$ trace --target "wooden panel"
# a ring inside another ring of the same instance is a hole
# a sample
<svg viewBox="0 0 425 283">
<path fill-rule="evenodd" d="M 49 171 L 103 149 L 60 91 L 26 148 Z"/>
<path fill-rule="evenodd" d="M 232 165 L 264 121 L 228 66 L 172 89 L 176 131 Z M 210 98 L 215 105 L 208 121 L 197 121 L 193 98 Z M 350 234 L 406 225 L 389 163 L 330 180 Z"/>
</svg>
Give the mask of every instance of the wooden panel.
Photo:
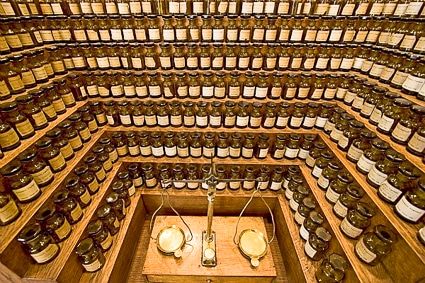
<svg viewBox="0 0 425 283">
<path fill-rule="evenodd" d="M 217 243 L 217 266 L 212 268 L 201 266 L 202 242 L 202 233 L 206 228 L 207 218 L 196 216 L 184 216 L 184 219 L 192 230 L 193 238 L 183 249 L 182 259 L 176 259 L 172 256 L 164 255 L 158 251 L 155 241 L 151 239 L 147 253 L 148 260 L 144 263 L 143 272 L 147 277 L 149 282 L 187 282 L 193 275 L 195 279 L 200 278 L 210 279 L 214 282 L 243 282 L 245 279 L 248 282 L 271 282 L 276 275 L 270 249 L 269 247 L 266 255 L 260 261 L 260 265 L 256 268 L 252 268 L 248 259 L 242 256 L 238 248 L 233 242 L 233 238 L 239 217 L 215 217 L 212 226 L 213 231 L 216 231 Z M 178 216 L 158 216 L 155 221 L 152 234 L 155 237 L 162 228 L 177 223 L 188 234 L 187 228 L 183 228 L 184 226 Z M 255 228 L 267 235 L 265 227 L 262 218 L 256 217 L 241 217 L 238 232 L 245 230 L 243 229 Z"/>
<path fill-rule="evenodd" d="M 319 264 L 308 259 L 304 252 L 304 243 L 299 233 L 299 227 L 294 220 L 288 204 L 283 195 L 278 196 L 278 205 L 275 206 L 274 213 L 276 224 L 276 234 L 279 245 L 287 272 L 288 282 L 314 282 L 315 280 L 314 274 Z"/>
<path fill-rule="evenodd" d="M 172 190 L 170 193 L 170 201 L 172 206 L 181 214 L 194 215 L 206 215 L 208 202 L 205 190 L 197 190 L 193 191 L 187 190 L 178 191 Z M 250 193 L 243 191 L 232 192 L 226 190 L 217 194 L 214 204 L 214 214 L 219 215 L 234 216 L 239 214 L 251 196 L 252 192 Z M 161 205 L 161 199 L 159 191 L 147 191 L 150 189 L 143 189 L 143 201 L 147 211 L 151 214 Z M 268 217 L 269 211 L 257 194 L 247 208 L 244 215 L 251 215 Z M 270 192 L 264 194 L 264 198 L 270 207 L 274 207 L 276 200 L 276 195 Z M 161 208 L 160 214 L 175 214 L 166 203 L 162 209 Z"/>
</svg>

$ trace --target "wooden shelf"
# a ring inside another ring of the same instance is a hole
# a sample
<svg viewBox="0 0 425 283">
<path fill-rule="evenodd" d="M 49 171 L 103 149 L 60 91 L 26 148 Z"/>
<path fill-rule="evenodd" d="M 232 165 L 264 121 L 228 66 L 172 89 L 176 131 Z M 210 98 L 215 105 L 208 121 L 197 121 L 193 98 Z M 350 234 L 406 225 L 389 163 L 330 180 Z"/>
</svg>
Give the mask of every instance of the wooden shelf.
<svg viewBox="0 0 425 283">
<path fill-rule="evenodd" d="M 47 82 L 39 84 L 31 88 L 25 89 L 25 91 L 19 94 L 12 95 L 12 97 L 6 100 L 0 101 L 1 104 L 4 103 L 15 101 L 16 98 L 27 94 L 32 90 L 36 90 L 44 86 L 46 86 L 50 84 L 55 80 L 61 79 L 64 78 L 70 74 L 69 70 L 66 74 L 60 75 L 55 75 L 54 78 L 49 79 Z M 64 115 L 63 113 L 62 115 Z"/>
<path fill-rule="evenodd" d="M 119 266 L 117 265 L 126 264 L 121 262 L 117 263 L 117 259 L 120 253 L 123 249 L 123 244 L 126 239 L 131 236 L 137 240 L 140 232 L 129 226 L 135 219 L 139 219 L 142 212 L 144 216 L 144 212 L 143 205 L 139 201 L 141 193 L 138 189 L 135 194 L 131 199 L 131 203 L 127 210 L 127 216 L 120 222 L 121 226 L 119 232 L 113 236 L 113 242 L 112 246 L 109 251 L 105 253 L 106 263 L 100 271 L 93 273 L 84 272 L 80 278 L 80 282 L 105 282 L 110 280 L 112 273 L 115 268 L 119 268 Z M 116 276 L 121 276 L 121 280 L 123 280 L 126 274 L 119 274 Z M 132 257 L 128 258 L 126 256 L 127 264 L 129 264 Z M 136 241 L 132 244 L 134 245 L 138 242 Z M 118 282 L 113 280 L 109 282 Z M 144 223 L 140 223 L 137 225 L 141 225 Z"/>
<path fill-rule="evenodd" d="M 392 148 L 400 153 L 402 153 L 406 158 L 408 160 L 420 170 L 424 173 L 425 173 L 425 167 L 422 161 L 422 158 L 414 155 L 407 151 L 405 146 L 400 144 L 398 144 L 391 140 L 390 136 L 381 133 L 376 130 L 376 127 L 370 124 L 367 119 L 361 117 L 359 113 L 354 111 L 348 106 L 342 103 L 338 103 L 338 106 L 345 110 L 350 114 L 354 116 L 357 120 L 364 123 L 365 127 L 372 131 L 376 133 L 377 137 L 381 138 L 383 140 L 389 143 Z"/>
<path fill-rule="evenodd" d="M 34 136 L 30 138 L 21 141 L 21 145 L 15 149 L 8 151 L 4 152 L 4 157 L 0 159 L 1 162 L 0 167 L 4 166 L 6 164 L 18 156 L 19 152 L 20 153 L 36 142 L 39 139 L 44 136 L 46 132 L 52 129 L 62 122 L 68 118 L 68 116 L 77 111 L 78 108 L 84 105 L 88 101 L 80 101 L 75 103 L 77 105 L 72 108 L 67 108 L 67 112 L 63 114 L 58 116 L 56 120 L 50 122 L 46 128 L 36 131 Z"/>
<path fill-rule="evenodd" d="M 50 47 L 56 46 L 56 44 L 44 44 L 46 45 L 38 46 L 34 47 L 25 49 L 18 51 L 11 52 L 7 54 L 4 54 L 0 55 L 0 58 L 6 58 L 12 56 L 19 55 L 25 52 L 38 51 L 36 50 L 44 49 Z"/>
<path fill-rule="evenodd" d="M 269 154 L 266 158 L 262 159 L 253 158 L 249 159 L 240 158 L 236 159 L 228 157 L 229 158 L 220 158 L 216 157 L 214 160 L 217 165 L 222 164 L 235 164 L 244 165 L 248 164 L 257 165 L 298 165 L 303 163 L 298 159 L 291 160 L 287 159 L 279 159 L 281 160 L 273 159 Z M 121 162 L 138 162 L 165 163 L 185 163 L 206 164 L 211 164 L 211 159 L 206 157 L 194 158 L 190 157 L 186 158 L 174 157 L 161 157 L 159 158 L 151 156 L 149 157 L 145 157 L 141 156 L 133 157 L 128 156 L 119 158 Z"/>
<path fill-rule="evenodd" d="M 325 192 L 317 186 L 317 181 L 311 175 L 311 170 L 305 165 L 301 165 L 300 168 L 310 187 L 313 194 L 321 208 L 325 218 L 329 224 L 332 230 L 350 263 L 358 279 L 362 282 L 394 282 L 386 272 L 384 268 L 380 265 L 373 267 L 367 265 L 360 262 L 354 252 L 354 246 L 357 240 L 351 240 L 342 234 L 339 228 L 340 221 L 334 214 L 332 210 L 332 205 L 329 204 L 325 198 Z"/>
<path fill-rule="evenodd" d="M 288 276 L 291 281 L 289 282 L 316 282 L 315 273 L 320 264 L 320 262 L 310 260 L 306 255 L 304 251 L 304 247 L 305 243 L 299 233 L 300 226 L 297 225 L 294 219 L 292 211 L 290 210 L 288 202 L 283 195 L 278 196 L 279 208 L 276 207 L 274 211 L 276 223 L 279 223 L 278 226 L 283 226 L 276 229 L 276 235 L 279 242 L 280 248 L 286 256 L 290 258 L 291 265 L 285 266 L 288 271 Z M 289 250 L 291 246 L 284 239 L 288 237 L 288 233 L 293 245 L 293 250 Z M 293 271 L 301 269 L 304 278 L 300 278 L 296 275 L 300 273 Z M 292 252 L 295 251 L 295 254 Z"/>
<path fill-rule="evenodd" d="M 65 265 L 65 264 L 81 236 L 93 215 L 96 211 L 100 203 L 104 198 L 107 191 L 120 167 L 119 164 L 113 167 L 111 171 L 107 173 L 107 177 L 104 182 L 100 184 L 99 190 L 96 194 L 91 196 L 92 200 L 91 204 L 83 210 L 84 214 L 83 218 L 76 224 L 72 226 L 72 232 L 69 238 L 59 244 L 61 250 L 58 256 L 52 261 L 44 265 L 32 264 L 25 274 L 24 278 L 35 279 L 35 278 L 44 279 L 57 280 Z"/>
<path fill-rule="evenodd" d="M 92 135 L 92 139 L 87 143 L 83 144 L 85 146 L 79 151 L 78 151 L 73 159 L 67 162 L 67 167 L 61 172 L 56 174 L 53 182 L 49 185 L 43 188 L 42 189 L 42 194 L 39 198 L 32 202 L 25 204 L 18 204 L 22 210 L 22 215 L 15 221 L 8 225 L 4 226 L 0 226 L 0 238 L 3 239 L 0 243 L 0 254 L 4 252 L 10 244 L 16 237 L 20 231 L 24 226 L 35 214 L 39 209 L 50 197 L 67 176 L 72 172 L 74 168 L 97 141 L 104 132 L 100 130 Z"/>
<path fill-rule="evenodd" d="M 393 206 L 383 201 L 377 194 L 377 190 L 369 185 L 366 180 L 366 177 L 356 170 L 355 164 L 352 163 L 345 158 L 345 153 L 340 152 L 336 147 L 325 134 L 321 134 L 322 139 L 334 153 L 337 158 L 342 162 L 345 167 L 355 179 L 362 188 L 363 188 L 367 195 L 379 209 L 385 217 L 389 223 L 391 223 L 401 236 L 411 248 L 413 252 L 424 265 L 425 263 L 425 256 L 424 247 L 417 238 L 417 231 L 421 228 L 422 224 L 411 224 L 404 221 L 396 215 L 393 209 Z"/>
</svg>

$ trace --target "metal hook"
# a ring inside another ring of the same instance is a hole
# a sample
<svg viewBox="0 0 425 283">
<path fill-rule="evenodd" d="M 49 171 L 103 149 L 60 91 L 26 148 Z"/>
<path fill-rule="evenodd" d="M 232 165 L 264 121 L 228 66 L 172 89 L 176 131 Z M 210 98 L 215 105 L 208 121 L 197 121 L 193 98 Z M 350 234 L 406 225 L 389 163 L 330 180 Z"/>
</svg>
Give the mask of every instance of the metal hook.
<svg viewBox="0 0 425 283">
<path fill-rule="evenodd" d="M 275 235 L 275 224 L 274 217 L 272 211 L 270 207 L 265 200 L 262 195 L 259 182 L 263 181 L 262 180 L 261 178 L 257 178 L 258 185 L 257 186 L 250 198 L 243 208 L 239 216 L 236 227 L 235 232 L 233 239 L 233 241 L 235 245 L 239 245 L 239 244 L 236 240 L 236 238 L 241 217 L 246 209 L 252 201 L 256 193 L 258 193 L 263 202 L 268 209 L 271 217 L 273 229 L 273 234 L 271 238 L 268 242 L 269 245 L 274 239 Z"/>
</svg>

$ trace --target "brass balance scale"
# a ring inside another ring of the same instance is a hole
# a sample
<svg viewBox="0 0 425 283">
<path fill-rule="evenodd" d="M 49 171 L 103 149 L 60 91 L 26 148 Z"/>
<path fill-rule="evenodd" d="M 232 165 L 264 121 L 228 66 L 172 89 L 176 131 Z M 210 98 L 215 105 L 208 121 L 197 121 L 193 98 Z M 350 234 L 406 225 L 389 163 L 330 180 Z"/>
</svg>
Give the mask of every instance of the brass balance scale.
<svg viewBox="0 0 425 283">
<path fill-rule="evenodd" d="M 234 244 L 238 246 L 239 250 L 243 256 L 249 259 L 252 267 L 258 267 L 261 259 L 267 254 L 269 244 L 274 240 L 275 230 L 275 222 L 271 209 L 263 197 L 258 187 L 257 187 L 240 213 L 237 222 L 233 239 Z M 196 180 L 177 180 L 179 182 L 190 183 L 188 182 L 205 183 L 208 185 L 207 198 L 208 202 L 207 217 L 207 228 L 202 233 L 202 249 L 201 264 L 205 267 L 213 267 L 217 265 L 216 242 L 216 232 L 212 231 L 212 227 L 214 211 L 214 202 L 216 195 L 216 187 L 219 182 L 233 182 L 254 181 L 261 182 L 261 178 L 253 179 L 223 179 L 217 178 L 215 164 L 211 158 L 211 168 L 207 178 Z M 153 214 L 150 225 L 150 230 L 152 235 L 152 227 L 156 216 L 164 204 L 164 193 L 167 197 L 167 203 L 176 215 L 178 216 L 189 231 L 190 236 L 186 237 L 183 229 L 176 225 L 169 225 L 161 229 L 156 238 L 151 237 L 156 243 L 157 249 L 162 253 L 166 255 L 172 255 L 179 259 L 182 255 L 182 250 L 185 244 L 193 240 L 193 235 L 189 225 L 185 222 L 183 218 L 171 204 L 169 194 L 167 189 L 171 187 L 172 183 L 177 181 L 168 179 L 170 180 L 161 180 L 161 204 Z M 239 223 L 244 212 L 254 198 L 255 194 L 258 194 L 269 211 L 271 217 L 273 228 L 273 235 L 269 241 L 262 232 L 255 228 L 244 229 L 237 238 Z"/>
</svg>

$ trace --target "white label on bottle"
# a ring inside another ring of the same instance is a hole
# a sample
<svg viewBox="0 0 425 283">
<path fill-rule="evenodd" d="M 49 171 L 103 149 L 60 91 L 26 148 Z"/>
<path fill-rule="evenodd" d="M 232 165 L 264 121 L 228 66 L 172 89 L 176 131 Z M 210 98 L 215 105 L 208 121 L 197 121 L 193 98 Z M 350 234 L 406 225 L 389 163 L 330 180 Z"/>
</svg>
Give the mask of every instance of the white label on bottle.
<svg viewBox="0 0 425 283">
<path fill-rule="evenodd" d="M 416 51 L 425 51 L 425 37 L 420 37 L 416 43 L 414 49 Z"/>
<path fill-rule="evenodd" d="M 332 187 L 328 187 L 326 194 L 326 198 L 332 203 L 338 202 L 337 201 L 340 196 L 340 194 L 333 190 Z"/>
<path fill-rule="evenodd" d="M 320 178 L 319 177 L 322 173 L 323 169 L 319 167 L 316 165 L 315 165 L 312 171 L 312 175 L 316 178 Z"/>
<path fill-rule="evenodd" d="M 394 202 L 401 196 L 402 192 L 402 191 L 395 187 L 386 180 L 380 185 L 379 189 L 379 193 L 387 199 L 388 201 L 393 202 Z"/>
<path fill-rule="evenodd" d="M 299 128 L 301 125 L 303 121 L 304 117 L 298 117 L 292 116 L 290 120 L 290 126 L 294 128 Z"/>
<path fill-rule="evenodd" d="M 293 191 L 292 191 L 288 189 L 286 189 L 285 193 L 285 197 L 289 200 L 291 200 L 293 197 Z"/>
<path fill-rule="evenodd" d="M 308 127 L 306 128 L 311 128 L 315 125 L 316 117 L 305 117 L 303 121 L 303 126 Z"/>
<path fill-rule="evenodd" d="M 249 120 L 249 116 L 243 116 L 245 117 L 237 116 L 236 119 L 236 126 L 241 127 L 247 127 L 248 125 Z"/>
<path fill-rule="evenodd" d="M 342 29 L 340 30 L 332 30 L 330 34 L 329 41 L 334 42 L 336 42 L 340 40 L 342 35 L 343 30 Z"/>
<path fill-rule="evenodd" d="M 315 126 L 319 128 L 324 128 L 325 125 L 327 120 L 329 119 L 318 116 L 315 123 Z M 325 96 L 326 98 L 326 95 Z"/>
<path fill-rule="evenodd" d="M 59 246 L 56 244 L 49 244 L 45 249 L 37 253 L 32 253 L 31 256 L 37 263 L 41 264 L 46 262 L 53 258 L 57 253 L 59 249 Z"/>
<path fill-rule="evenodd" d="M 290 41 L 301 41 L 303 33 L 303 30 L 292 30 L 291 36 L 290 37 Z"/>
<path fill-rule="evenodd" d="M 152 146 L 152 152 L 153 156 L 158 157 L 160 157 L 164 155 L 164 150 L 163 146 L 159 146 L 159 147 Z"/>
<path fill-rule="evenodd" d="M 262 118 L 260 117 L 251 117 L 250 120 L 250 127 L 254 128 L 258 128 L 261 124 L 261 122 Z"/>
<path fill-rule="evenodd" d="M 369 6 L 369 2 L 361 2 L 358 7 L 355 13 L 357 15 L 365 15 L 367 10 Z"/>
<path fill-rule="evenodd" d="M 361 110 L 365 99 L 359 96 L 356 96 L 353 101 L 352 104 L 352 108 L 357 110 Z"/>
<path fill-rule="evenodd" d="M 293 199 L 295 198 L 292 198 L 289 203 L 290 203 L 290 207 L 293 211 L 297 211 L 299 206 L 299 204 Z"/>
<path fill-rule="evenodd" d="M 156 115 L 146 115 L 145 118 L 146 125 L 152 126 L 156 125 Z"/>
<path fill-rule="evenodd" d="M 302 59 L 303 58 L 292 58 L 291 64 L 291 68 L 294 69 L 299 69 L 301 67 Z"/>
<path fill-rule="evenodd" d="M 348 221 L 346 217 L 345 217 L 341 223 L 340 226 L 341 230 L 348 236 L 352 238 L 356 238 L 362 234 L 363 230 L 364 229 L 360 229 L 354 226 Z"/>
<path fill-rule="evenodd" d="M 398 140 L 404 142 L 406 142 L 410 136 L 412 132 L 412 129 L 406 127 L 398 123 L 394 130 L 392 131 L 391 135 Z"/>
<path fill-rule="evenodd" d="M 402 42 L 401 41 L 400 47 L 405 49 L 410 50 L 412 49 L 416 41 L 416 36 L 412 35 L 405 35 Z"/>
<path fill-rule="evenodd" d="M 83 212 L 79 204 L 78 203 L 72 211 L 71 210 L 70 216 L 73 221 L 77 221 L 82 216 Z M 103 172 L 103 169 L 102 170 Z"/>
<path fill-rule="evenodd" d="M 208 148 L 204 146 L 203 149 L 203 154 L 204 156 L 210 158 L 208 157 L 213 157 L 215 154 L 214 146 L 213 148 Z"/>
<path fill-rule="evenodd" d="M 381 65 L 376 63 L 374 63 L 369 73 L 372 76 L 379 77 L 385 67 L 385 65 Z"/>
<path fill-rule="evenodd" d="M 154 41 L 156 40 L 160 40 L 160 33 L 158 28 L 150 28 L 148 29 L 149 39 Z"/>
<path fill-rule="evenodd" d="M 190 155 L 193 157 L 197 158 L 202 156 L 202 149 L 201 147 L 195 148 L 191 146 L 190 149 Z"/>
<path fill-rule="evenodd" d="M 386 67 L 385 67 L 380 75 L 380 79 L 387 81 L 391 78 L 395 71 L 395 69 L 394 68 Z"/>
<path fill-rule="evenodd" d="M 15 217 L 19 212 L 19 210 L 16 204 L 13 200 L 9 200 L 9 201 L 6 205 L 1 208 L 0 209 L 0 218 L 1 222 L 5 223 L 9 221 Z"/>
<path fill-rule="evenodd" d="M 311 258 L 313 258 L 317 252 L 312 246 L 311 246 L 309 241 L 307 241 L 304 247 L 304 250 L 307 255 Z"/>
<path fill-rule="evenodd" d="M 405 15 L 411 15 L 413 16 L 418 15 L 422 7 L 423 3 L 424 2 L 416 1 L 412 1 L 411 3 L 410 1 L 405 11 Z"/>
<path fill-rule="evenodd" d="M 323 95 L 324 89 L 322 88 L 315 88 L 312 94 L 311 95 L 310 99 L 317 99 L 315 100 L 321 99 L 322 95 Z"/>
<path fill-rule="evenodd" d="M 136 40 L 141 41 L 146 41 L 147 37 L 146 39 L 146 33 L 144 29 L 135 29 L 134 31 Z"/>
<path fill-rule="evenodd" d="M 224 120 L 224 126 L 229 127 L 233 127 L 235 125 L 236 117 L 237 116 L 226 116 Z"/>
<path fill-rule="evenodd" d="M 404 82 L 402 86 L 405 89 L 414 92 L 418 92 L 425 82 L 425 78 L 420 78 L 410 74 Z"/>
<path fill-rule="evenodd" d="M 400 72 L 402 71 L 397 71 L 394 76 L 390 83 L 392 83 L 398 86 L 402 86 L 402 85 L 405 81 L 407 78 L 409 74 L 408 73 Z"/>
<path fill-rule="evenodd" d="M 150 1 L 142 1 L 142 9 L 143 13 L 148 14 L 152 14 L 152 5 Z"/>
<path fill-rule="evenodd" d="M 342 217 L 346 217 L 347 213 L 347 207 L 346 207 L 341 203 L 339 199 L 338 199 L 333 208 L 334 212 L 339 216 Z"/>
<path fill-rule="evenodd" d="M 418 152 L 422 153 L 425 149 L 425 137 L 421 136 L 418 132 L 415 132 L 415 133 L 409 141 L 408 143 L 408 147 Z"/>
<path fill-rule="evenodd" d="M 370 263 L 377 258 L 376 254 L 372 252 L 372 251 L 368 249 L 364 242 L 364 238 L 361 238 L 356 244 L 355 249 L 356 253 L 359 257 L 359 258 L 368 263 Z"/>
<path fill-rule="evenodd" d="M 151 146 L 140 146 L 140 149 L 141 155 L 146 156 L 150 156 L 152 154 L 152 150 Z"/>
<path fill-rule="evenodd" d="M 157 185 L 157 181 L 156 178 L 149 178 L 151 179 L 146 179 L 146 186 L 150 188 L 155 187 Z"/>
<path fill-rule="evenodd" d="M 384 114 L 383 114 L 378 124 L 378 128 L 384 131 L 385 131 L 389 132 L 393 125 L 395 120 L 393 118 L 389 117 Z"/>
<path fill-rule="evenodd" d="M 352 144 L 349 149 L 347 153 L 347 157 L 348 156 L 352 159 L 357 161 L 358 160 L 359 160 L 363 153 L 363 151 L 359 149 Z"/>
<path fill-rule="evenodd" d="M 277 14 L 281 14 L 280 15 L 284 14 L 288 14 L 289 12 L 289 6 L 290 8 L 289 2 L 278 2 Z"/>
<path fill-rule="evenodd" d="M 328 188 L 329 184 L 330 183 L 328 178 L 325 177 L 321 174 L 318 179 L 317 183 L 320 188 L 324 189 Z"/>
<path fill-rule="evenodd" d="M 221 116 L 211 116 L 210 119 L 210 125 L 213 126 L 217 127 L 221 126 Z"/>
<path fill-rule="evenodd" d="M 303 224 L 300 229 L 300 234 L 301 238 L 307 241 L 309 237 L 309 233 L 305 227 L 304 226 Z"/>
<path fill-rule="evenodd" d="M 294 218 L 296 222 L 298 225 L 302 225 L 305 219 L 305 217 L 304 217 L 297 211 L 294 216 Z"/>
<path fill-rule="evenodd" d="M 399 214 L 403 216 L 405 218 L 413 222 L 417 222 L 420 219 L 425 215 L 425 210 L 417 207 L 410 203 L 407 199 L 407 198 L 405 194 L 396 205 L 395 208 Z"/>
<path fill-rule="evenodd" d="M 338 128 L 334 128 L 331 133 L 330 136 L 332 140 L 337 141 L 339 140 L 342 135 L 343 132 L 342 131 L 337 129 Z"/>
<path fill-rule="evenodd" d="M 328 30 L 319 30 L 316 37 L 316 41 L 319 42 L 326 42 L 328 39 L 330 31 Z"/>
<path fill-rule="evenodd" d="M 296 156 L 300 159 L 304 160 L 306 159 L 309 152 L 310 151 L 300 148 L 299 153 L 298 151 L 298 156 Z"/>
<path fill-rule="evenodd" d="M 296 158 L 298 154 L 299 149 L 298 148 L 296 149 L 289 148 L 287 147 L 285 151 L 285 152 L 284 156 L 291 159 Z"/>
<path fill-rule="evenodd" d="M 230 156 L 229 155 L 229 148 L 227 147 L 223 148 L 217 147 L 217 156 L 222 158 Z"/>
</svg>

